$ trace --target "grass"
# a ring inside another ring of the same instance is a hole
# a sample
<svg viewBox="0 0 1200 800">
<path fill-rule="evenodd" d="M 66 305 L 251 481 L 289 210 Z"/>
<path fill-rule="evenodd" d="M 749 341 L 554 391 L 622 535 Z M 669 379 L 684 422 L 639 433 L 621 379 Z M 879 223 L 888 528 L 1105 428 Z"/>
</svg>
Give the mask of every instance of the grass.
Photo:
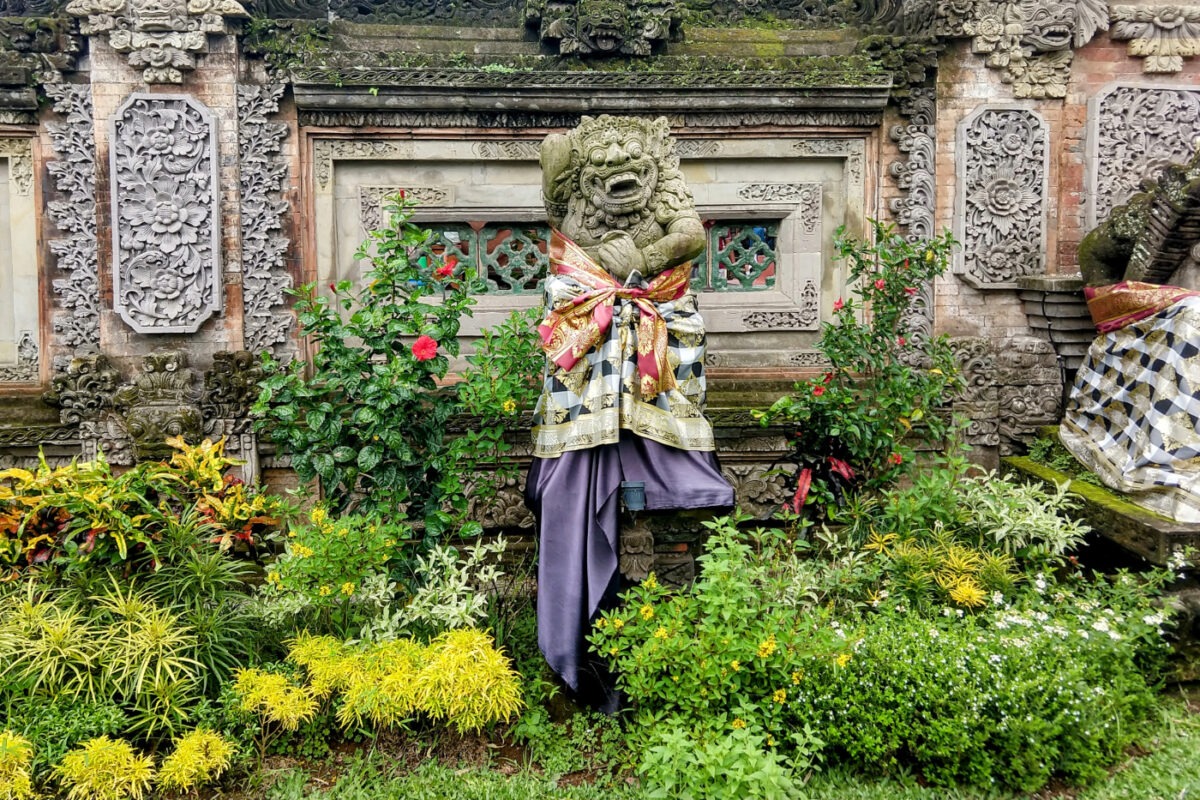
<svg viewBox="0 0 1200 800">
<path fill-rule="evenodd" d="M 1200 800 L 1200 695 L 1192 700 L 1178 694 L 1166 700 L 1159 718 L 1146 730 L 1137 753 L 1116 767 L 1108 780 L 1080 791 L 1062 787 L 1029 796 L 971 790 L 921 787 L 914 782 L 895 779 L 870 779 L 838 769 L 814 775 L 805 787 L 804 800 L 1032 800 Z M 527 769 L 512 774 L 481 768 L 454 769 L 430 760 L 408 773 L 396 775 L 379 757 L 359 757 L 350 761 L 332 786 L 297 769 L 281 772 L 265 792 L 252 795 L 267 800 L 552 800 L 638 800 L 646 795 L 632 782 L 619 780 L 613 784 L 566 786 Z"/>
</svg>

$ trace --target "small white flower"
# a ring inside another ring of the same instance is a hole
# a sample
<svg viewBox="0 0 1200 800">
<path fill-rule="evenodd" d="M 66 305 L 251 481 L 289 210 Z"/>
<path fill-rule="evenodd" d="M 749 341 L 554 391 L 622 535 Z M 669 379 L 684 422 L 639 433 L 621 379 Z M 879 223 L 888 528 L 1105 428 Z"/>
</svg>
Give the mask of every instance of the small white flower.
<svg viewBox="0 0 1200 800">
<path fill-rule="evenodd" d="M 940 636 L 939 632 L 935 627 L 930 630 L 930 638 L 936 639 Z"/>
<path fill-rule="evenodd" d="M 1000 606 L 1004 606 L 1004 597 L 1003 593 L 999 591 L 995 591 L 992 596 L 991 601 L 993 605 Z"/>
<path fill-rule="evenodd" d="M 1047 586 L 1043 573 L 1038 573 L 1035 577 L 1034 585 L 1038 592 L 1044 592 Z"/>
<path fill-rule="evenodd" d="M 954 615 L 954 609 L 947 607 L 943 607 L 942 612 L 943 617 L 950 617 Z"/>
<path fill-rule="evenodd" d="M 1143 622 L 1148 625 L 1157 626 L 1162 625 L 1166 618 L 1160 613 L 1155 613 L 1149 615 L 1143 616 Z"/>
<path fill-rule="evenodd" d="M 1109 632 L 1109 626 L 1106 619 L 1101 618 L 1092 623 L 1092 628 L 1097 631 L 1102 632 Z"/>
</svg>

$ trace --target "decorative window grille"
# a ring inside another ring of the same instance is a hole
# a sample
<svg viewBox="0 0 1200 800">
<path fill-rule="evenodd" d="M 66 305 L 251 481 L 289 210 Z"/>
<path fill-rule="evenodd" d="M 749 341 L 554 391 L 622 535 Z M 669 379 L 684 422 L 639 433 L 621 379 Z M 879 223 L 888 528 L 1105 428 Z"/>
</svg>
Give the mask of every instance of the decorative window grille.
<svg viewBox="0 0 1200 800">
<path fill-rule="evenodd" d="M 547 243 L 550 229 L 545 225 L 526 222 L 489 222 L 470 225 L 442 225 L 433 228 L 433 237 L 427 248 L 442 258 L 454 257 L 460 265 L 471 268 L 486 284 L 488 294 L 511 295 L 540 295 L 542 280 L 548 269 Z M 738 292 L 768 290 L 775 287 L 778 268 L 777 262 L 778 220 L 719 220 L 706 222 L 707 244 L 704 252 L 695 259 L 692 286 L 695 291 Z"/>
</svg>

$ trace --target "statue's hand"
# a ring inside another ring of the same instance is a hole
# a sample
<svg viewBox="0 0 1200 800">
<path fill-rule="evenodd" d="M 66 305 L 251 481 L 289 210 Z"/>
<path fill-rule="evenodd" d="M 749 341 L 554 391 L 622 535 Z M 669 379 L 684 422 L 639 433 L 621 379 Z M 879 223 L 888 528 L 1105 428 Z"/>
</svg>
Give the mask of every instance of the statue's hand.
<svg viewBox="0 0 1200 800">
<path fill-rule="evenodd" d="M 606 233 L 596 250 L 600 265 L 619 280 L 624 281 L 636 270 L 645 275 L 645 258 L 630 235 L 623 231 L 611 231 Z"/>
</svg>

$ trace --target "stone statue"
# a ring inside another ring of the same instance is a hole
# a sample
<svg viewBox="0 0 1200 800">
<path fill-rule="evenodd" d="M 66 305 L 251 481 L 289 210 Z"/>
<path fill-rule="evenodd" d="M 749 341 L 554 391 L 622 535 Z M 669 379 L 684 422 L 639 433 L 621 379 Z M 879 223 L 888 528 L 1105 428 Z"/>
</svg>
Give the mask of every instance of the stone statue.
<svg viewBox="0 0 1200 800">
<path fill-rule="evenodd" d="M 543 194 L 550 225 L 580 245 L 609 272 L 624 282 L 635 270 L 648 278 L 699 255 L 706 242 L 704 229 L 678 167 L 665 118 L 653 120 L 604 116 L 587 119 L 571 133 L 547 135 L 542 147 Z"/>
<path fill-rule="evenodd" d="M 680 172 L 667 121 L 602 116 L 585 118 L 574 131 L 547 136 L 541 154 L 545 203 L 551 225 L 550 272 L 544 283 L 546 316 L 538 330 L 548 359 L 543 391 L 534 416 L 534 459 L 527 482 L 526 500 L 537 518 L 540 536 L 538 594 L 539 644 L 549 663 L 579 699 L 615 710 L 614 682 L 601 663 L 588 655 L 585 638 L 597 614 L 615 604 L 621 583 L 620 556 L 625 550 L 627 564 L 644 564 L 653 557 L 653 540 L 646 529 L 619 530 L 621 484 L 644 484 L 646 511 L 732 507 L 734 491 L 718 470 L 711 424 L 703 417 L 705 330 L 691 288 L 691 260 L 705 248 L 705 231 Z"/>
</svg>

